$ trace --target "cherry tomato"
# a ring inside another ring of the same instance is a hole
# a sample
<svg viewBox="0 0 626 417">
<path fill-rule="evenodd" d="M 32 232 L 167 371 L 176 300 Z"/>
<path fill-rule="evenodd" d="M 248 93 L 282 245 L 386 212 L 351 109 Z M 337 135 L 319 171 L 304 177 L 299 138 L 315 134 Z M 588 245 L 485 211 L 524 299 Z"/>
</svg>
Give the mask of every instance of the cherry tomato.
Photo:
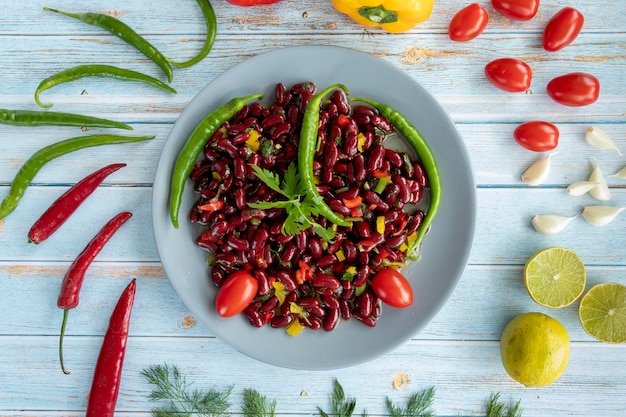
<svg viewBox="0 0 626 417">
<path fill-rule="evenodd" d="M 598 79 L 594 76 L 590 74 L 579 72 L 575 72 L 556 77 L 547 84 L 547 93 L 553 100 L 560 104 L 577 107 L 591 104 L 598 100 L 600 90 L 600 84 Z"/>
<path fill-rule="evenodd" d="M 518 126 L 514 132 L 514 138 L 518 144 L 531 151 L 542 152 L 553 150 L 558 146 L 559 132 L 558 128 L 554 125 L 550 123 L 542 121 L 529 121 Z"/>
<path fill-rule="evenodd" d="M 479 4 L 473 3 L 458 11 L 452 19 L 449 25 L 448 35 L 451 40 L 459 42 L 464 42 L 475 38 L 483 32 L 488 23 L 488 12 Z"/>
<path fill-rule="evenodd" d="M 576 38 L 582 29 L 584 22 L 584 15 L 577 10 L 571 7 L 565 7 L 555 14 L 547 24 L 544 30 L 542 43 L 545 50 L 551 52 L 559 50 L 572 43 Z"/>
<path fill-rule="evenodd" d="M 532 78 L 532 70 L 526 63 L 520 60 L 511 58 L 501 58 L 491 61 L 486 65 L 484 70 L 486 78 L 495 86 L 505 91 L 512 92 L 525 92 L 530 86 Z"/>
<path fill-rule="evenodd" d="M 539 8 L 540 0 L 492 0 L 492 5 L 498 12 L 507 17 L 514 20 L 525 21 L 532 19 L 536 14 Z"/>
<path fill-rule="evenodd" d="M 228 277 L 226 279 L 219 288 L 216 298 L 216 309 L 218 314 L 222 317 L 232 317 L 242 312 L 252 301 L 256 295 L 258 288 L 258 281 L 252 275 L 245 271 L 236 271 Z"/>
<path fill-rule="evenodd" d="M 410 284 L 403 275 L 394 269 L 388 268 L 382 270 L 375 275 L 371 282 L 372 289 L 379 299 L 386 304 L 396 308 L 402 308 L 410 306 L 413 301 L 413 292 Z"/>
</svg>

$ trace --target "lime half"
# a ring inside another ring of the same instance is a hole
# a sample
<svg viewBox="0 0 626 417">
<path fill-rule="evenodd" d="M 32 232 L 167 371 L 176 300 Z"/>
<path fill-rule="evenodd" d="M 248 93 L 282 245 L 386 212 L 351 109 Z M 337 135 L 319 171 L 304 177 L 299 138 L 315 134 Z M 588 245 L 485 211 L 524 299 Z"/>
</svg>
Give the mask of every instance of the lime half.
<svg viewBox="0 0 626 417">
<path fill-rule="evenodd" d="M 604 283 L 593 286 L 581 300 L 579 308 L 579 317 L 583 328 L 589 335 L 601 341 L 609 343 L 622 343 L 626 342 L 626 286 L 616 283 Z"/>
<path fill-rule="evenodd" d="M 553 308 L 560 308 L 570 305 L 583 293 L 586 282 L 586 275 L 585 266 L 576 253 L 568 249 L 557 247 L 551 247 L 537 251 L 527 262 L 524 269 L 524 283 L 531 298 L 540 305 Z"/>
</svg>

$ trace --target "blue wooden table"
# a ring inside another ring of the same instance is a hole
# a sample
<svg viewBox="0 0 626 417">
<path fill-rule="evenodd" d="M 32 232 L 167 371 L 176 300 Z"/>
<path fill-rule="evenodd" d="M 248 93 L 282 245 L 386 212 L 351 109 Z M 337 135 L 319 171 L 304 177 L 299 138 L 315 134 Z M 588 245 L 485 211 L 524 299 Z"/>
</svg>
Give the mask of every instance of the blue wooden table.
<svg viewBox="0 0 626 417">
<path fill-rule="evenodd" d="M 233 388 L 231 411 L 239 413 L 243 388 L 252 388 L 277 401 L 278 415 L 317 415 L 317 406 L 329 409 L 329 394 L 336 377 L 348 395 L 358 397 L 357 410 L 385 416 L 385 396 L 402 403 L 410 393 L 435 386 L 434 411 L 440 416 L 485 415 L 486 400 L 495 392 L 506 402 L 520 400 L 526 416 L 622 416 L 626 414 L 626 346 L 602 344 L 584 333 L 577 316 L 578 302 L 559 311 L 540 307 L 529 298 L 522 281 L 523 264 L 536 250 L 557 245 L 576 250 L 588 268 L 588 287 L 601 282 L 626 282 L 626 213 L 606 227 L 592 227 L 579 216 L 583 206 L 598 203 L 589 196 L 572 197 L 564 190 L 570 183 L 587 179 L 596 159 L 607 176 L 625 167 L 626 157 L 591 147 L 584 139 L 585 129 L 594 125 L 607 131 L 626 154 L 626 34 L 624 1 L 561 0 L 543 1 L 535 19 L 517 23 L 498 15 L 487 0 L 482 2 L 492 18 L 484 34 L 469 43 L 453 43 L 447 37 L 447 24 L 463 2 L 438 0 L 430 20 L 407 33 L 391 35 L 378 30 L 365 30 L 334 10 L 329 1 L 289 0 L 270 6 L 241 8 L 213 0 L 218 22 L 217 40 L 209 57 L 196 66 L 177 71 L 172 86 L 179 91 L 175 96 L 150 87 L 101 79 L 87 79 L 57 87 L 45 94 L 57 110 L 111 118 L 131 124 L 137 134 L 154 134 L 157 138 L 147 143 L 104 147 L 59 158 L 41 169 L 15 212 L 0 225 L 0 416 L 76 416 L 84 414 L 95 361 L 115 301 L 132 276 L 138 278 L 138 291 L 117 411 L 118 415 L 147 416 L 156 404 L 147 398 L 152 388 L 139 373 L 148 366 L 166 363 L 179 367 L 198 388 Z M 179 301 L 160 265 L 151 228 L 151 188 L 159 154 L 177 117 L 198 91 L 227 69 L 253 56 L 281 47 L 312 44 L 345 46 L 377 56 L 403 70 L 430 91 L 451 114 L 470 153 L 477 185 L 478 219 L 474 248 L 464 275 L 447 304 L 424 330 L 394 351 L 365 364 L 339 370 L 315 372 L 277 368 L 244 356 L 202 328 Z M 32 95 L 41 79 L 71 66 L 96 62 L 124 66 L 164 79 L 158 68 L 126 44 L 98 29 L 42 10 L 44 5 L 69 10 L 106 12 L 124 20 L 169 56 L 181 60 L 193 56 L 203 43 L 206 30 L 196 1 L 95 1 L 80 5 L 69 0 L 5 1 L 0 27 L 0 108 L 38 110 Z M 505 324 L 515 316 L 528 311 L 542 311 L 563 323 L 572 339 L 570 365 L 561 379 L 547 388 L 526 388 L 510 379 L 501 365 L 498 341 Z M 103 250 L 87 273 L 80 306 L 70 314 L 65 345 L 66 363 L 73 373 L 65 375 L 59 370 L 57 348 L 62 312 L 56 306 L 59 285 L 68 266 L 105 221 L 121 210 L 133 211 L 134 217 Z M 27 243 L 28 228 L 47 206 L 72 184 L 103 165 L 123 161 L 129 166 L 111 176 L 50 241 L 37 246 Z M 56 127 L 34 128 L 0 125 L 0 198 L 5 198 L 11 181 L 25 160 L 44 145 L 82 134 L 79 128 Z M 562 134 L 547 183 L 530 188 L 520 181 L 520 174 L 540 156 L 517 145 L 511 135 L 518 123 L 539 118 L 557 124 Z M 594 73 L 602 84 L 601 97 L 595 104 L 577 109 L 558 105 L 547 96 L 544 85 L 555 76 L 574 71 Z M 493 88 L 483 76 L 484 64 L 500 56 L 521 58 L 535 70 L 532 85 L 525 94 L 510 94 Z M 543 51 L 540 38 L 548 19 L 564 6 L 576 6 L 586 17 L 583 31 L 572 45 L 554 54 Z M 563 233 L 551 236 L 540 235 L 531 227 L 530 219 L 538 213 L 578 216 Z M 612 205 L 626 205 L 626 181 L 610 177 Z M 394 389 L 392 381 L 403 372 L 411 381 L 404 390 Z"/>
</svg>

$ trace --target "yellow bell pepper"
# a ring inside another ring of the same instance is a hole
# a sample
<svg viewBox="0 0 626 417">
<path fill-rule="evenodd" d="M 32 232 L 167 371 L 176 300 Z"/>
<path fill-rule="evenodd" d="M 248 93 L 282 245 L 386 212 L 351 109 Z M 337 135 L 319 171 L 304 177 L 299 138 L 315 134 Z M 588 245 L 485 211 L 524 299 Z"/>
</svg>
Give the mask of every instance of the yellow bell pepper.
<svg viewBox="0 0 626 417">
<path fill-rule="evenodd" d="M 380 27 L 388 32 L 397 33 L 408 31 L 414 27 L 419 23 L 426 21 L 430 17 L 434 4 L 434 0 L 332 0 L 334 7 L 339 11 L 347 15 L 356 22 L 365 26 L 372 27 Z"/>
</svg>

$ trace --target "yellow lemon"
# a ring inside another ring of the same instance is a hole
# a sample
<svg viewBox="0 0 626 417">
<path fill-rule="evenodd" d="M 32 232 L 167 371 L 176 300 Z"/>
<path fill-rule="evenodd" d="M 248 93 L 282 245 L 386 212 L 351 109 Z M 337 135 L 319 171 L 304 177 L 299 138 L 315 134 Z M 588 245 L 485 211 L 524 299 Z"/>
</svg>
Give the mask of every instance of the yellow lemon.
<svg viewBox="0 0 626 417">
<path fill-rule="evenodd" d="M 556 320 L 544 314 L 533 312 L 520 315 L 509 322 L 502 333 L 500 344 L 501 359 L 506 372 L 515 380 L 528 387 L 537 387 L 549 385 L 559 379 L 566 369 L 568 364 L 570 345 L 570 340 L 566 329 Z"/>
</svg>

